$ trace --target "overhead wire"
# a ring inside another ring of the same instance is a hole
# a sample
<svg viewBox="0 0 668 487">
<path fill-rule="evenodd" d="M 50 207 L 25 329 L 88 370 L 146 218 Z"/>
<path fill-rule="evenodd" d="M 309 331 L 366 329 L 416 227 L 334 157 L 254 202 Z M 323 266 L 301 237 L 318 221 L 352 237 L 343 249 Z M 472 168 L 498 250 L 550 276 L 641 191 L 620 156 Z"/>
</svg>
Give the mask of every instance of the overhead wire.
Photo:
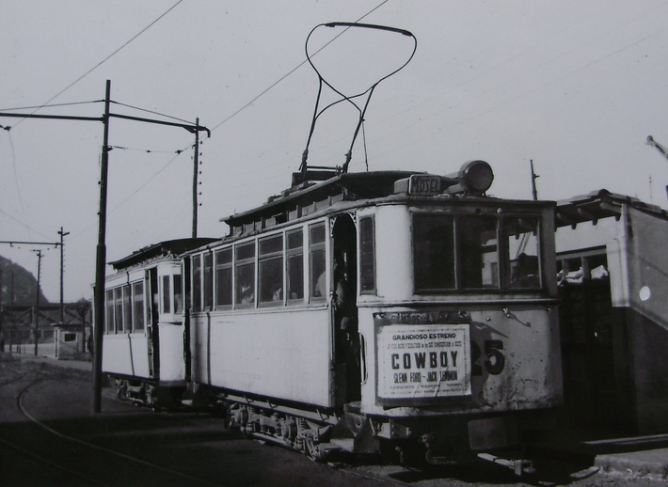
<svg viewBox="0 0 668 487">
<path fill-rule="evenodd" d="M 307 58 L 273 83 L 267 88 L 254 97 L 248 102 L 236 111 L 216 125 L 210 130 L 214 131 L 218 128 L 250 106 L 257 100 L 299 69 L 304 65 L 308 63 L 308 59 Z M 331 44 L 349 29 L 344 29 L 342 32 L 335 36 L 333 38 L 312 54 L 312 57 L 316 55 Z M 379 4 L 368 12 L 355 21 L 355 23 L 359 22 L 381 7 L 390 0 L 384 0 Z"/>
<path fill-rule="evenodd" d="M 91 73 L 107 61 L 140 36 L 159 21 L 185 0 L 179 0 L 139 32 L 90 69 L 57 93 L 43 104 L 36 107 L 31 107 L 30 109 L 34 108 L 33 114 L 40 110 L 49 106 L 63 106 L 68 104 L 52 105 L 48 105 L 53 101 Z M 21 194 L 16 171 L 16 162 L 13 143 L 10 135 L 10 142 L 12 149 L 13 158 L 14 176 L 18 192 L 18 197 L 26 223 L 27 220 Z M 26 119 L 22 117 L 13 127 L 17 126 Z M 76 102 L 71 104 L 85 103 L 83 102 Z M 31 228 L 26 224 L 24 225 L 28 228 Z M 8 128 L 2 127 L 8 130 Z"/>
<path fill-rule="evenodd" d="M 180 121 L 185 123 L 195 125 L 195 123 L 188 120 L 183 119 L 154 111 L 119 102 L 111 100 L 110 99 L 110 103 L 117 105 L 126 107 L 138 110 L 144 112 L 149 113 L 167 118 L 174 120 Z"/>
<path fill-rule="evenodd" d="M 601 39 L 615 31 L 620 29 L 666 4 L 663 4 L 648 11 L 642 13 L 621 25 L 612 28 L 583 44 L 580 44 L 572 49 L 548 60 L 528 71 L 523 71 L 513 78 L 505 81 L 492 88 L 487 89 L 475 96 L 467 98 L 458 103 L 451 105 L 444 109 L 420 117 L 420 119 L 408 125 L 404 126 L 376 139 L 376 141 L 389 138 L 440 114 L 470 102 L 497 90 L 506 85 L 512 85 L 518 80 L 533 72 L 545 67 Z M 526 96 L 579 72 L 624 50 L 666 29 L 662 28 L 612 53 L 608 56 L 599 59 L 565 75 L 543 84 L 532 90 L 526 91 L 513 98 L 495 106 L 487 110 L 445 127 L 449 129 L 467 123 L 510 103 Z M 561 30 L 540 42 L 534 44 L 524 52 L 528 52 L 537 46 L 558 35 L 581 24 L 580 20 Z M 433 131 L 401 146 L 400 148 L 408 147 L 435 134 Z M 461 88 L 483 75 L 478 75 L 459 84 L 452 89 Z M 515 56 L 510 59 L 494 66 L 483 74 L 496 69 L 505 64 L 509 63 L 519 56 Z M 381 154 L 377 154 L 377 157 L 382 157 L 397 149 L 393 148 Z M 401 113 L 409 112 L 416 107 L 414 106 Z M 596 16 L 588 15 L 586 19 Z M 423 102 L 416 106 L 427 103 Z"/>
<path fill-rule="evenodd" d="M 23 222 L 19 220 L 3 210 L 0 209 L 0 213 L 1 213 L 6 216 L 20 225 L 33 232 L 47 239 L 49 239 L 52 237 L 47 236 Z"/>
<path fill-rule="evenodd" d="M 46 108 L 67 106 L 88 104 L 101 103 L 105 100 L 94 100 L 92 101 L 88 101 L 74 102 L 54 104 L 46 104 L 34 106 L 19 107 L 9 108 L 0 109 L 0 111 L 25 110 L 30 109 L 37 109 Z"/>
<path fill-rule="evenodd" d="M 616 55 L 666 30 L 668 27 L 663 27 L 631 43 L 604 56 L 594 60 L 579 68 L 563 75 L 539 86 L 533 89 L 522 93 L 502 103 L 500 103 L 486 110 L 459 122 L 452 124 L 444 128 L 448 129 L 468 123 L 482 116 L 490 113 L 502 107 L 541 90 L 548 86 L 558 82 L 587 69 Z M 394 147 L 384 153 L 378 155 L 378 158 L 402 148 L 408 147 L 434 135 L 435 133 L 431 132 L 427 134 L 403 145 L 398 147 Z M 433 116 L 448 110 L 452 107 L 436 112 L 429 116 Z M 391 133 L 383 138 L 391 137 Z M 486 92 L 477 97 L 483 96 Z"/>
<path fill-rule="evenodd" d="M 303 66 L 309 62 L 307 58 L 266 88 L 237 110 L 210 129 L 212 133 L 221 126 L 248 108 L 256 101 L 267 93 Z M 313 57 L 319 53 L 335 41 L 346 32 L 350 29 L 346 28 L 339 33 L 312 54 L 311 57 Z M 356 20 L 356 23 L 361 21 L 386 4 L 390 0 L 384 0 Z M 191 146 L 187 146 L 182 149 L 182 152 L 188 149 Z M 172 159 L 165 167 L 173 162 Z M 164 168 L 159 171 L 160 173 Z"/>
<path fill-rule="evenodd" d="M 101 61 L 91 68 L 52 97 L 41 106 L 35 109 L 35 113 L 68 90 L 95 70 L 111 58 L 136 39 L 159 21 L 181 3 L 185 0 L 179 0 L 162 14 L 139 32 L 110 54 Z M 25 119 L 21 119 L 15 126 L 19 125 Z"/>
</svg>

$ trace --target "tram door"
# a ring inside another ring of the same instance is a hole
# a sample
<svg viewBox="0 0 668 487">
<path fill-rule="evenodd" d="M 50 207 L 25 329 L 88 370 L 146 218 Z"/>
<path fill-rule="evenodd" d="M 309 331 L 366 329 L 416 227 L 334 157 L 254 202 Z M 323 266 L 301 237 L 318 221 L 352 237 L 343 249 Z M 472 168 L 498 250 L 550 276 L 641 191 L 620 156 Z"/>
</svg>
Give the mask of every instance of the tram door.
<svg viewBox="0 0 668 487">
<path fill-rule="evenodd" d="M 146 281 L 148 313 L 148 327 L 147 325 L 148 343 L 149 371 L 152 378 L 159 379 L 160 375 L 159 338 L 159 295 L 157 269 L 156 267 L 146 270 Z"/>
<path fill-rule="evenodd" d="M 334 353 L 336 364 L 337 402 L 347 403 L 361 400 L 360 343 L 358 329 L 358 313 L 356 304 L 357 288 L 357 233 L 355 224 L 351 216 L 346 214 L 336 218 L 333 228 L 333 285 L 334 293 L 333 298 L 334 338 Z"/>
</svg>

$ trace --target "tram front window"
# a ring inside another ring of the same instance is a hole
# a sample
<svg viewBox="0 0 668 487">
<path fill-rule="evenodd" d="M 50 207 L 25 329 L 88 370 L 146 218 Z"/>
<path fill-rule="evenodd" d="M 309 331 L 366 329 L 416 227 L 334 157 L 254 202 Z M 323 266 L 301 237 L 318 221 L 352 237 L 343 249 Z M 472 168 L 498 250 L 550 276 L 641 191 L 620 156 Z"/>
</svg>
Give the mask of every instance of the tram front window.
<svg viewBox="0 0 668 487">
<path fill-rule="evenodd" d="M 508 287 L 512 289 L 525 289 L 540 288 L 538 229 L 538 220 L 534 218 L 513 218 L 505 220 L 504 233 L 507 240 L 508 257 L 510 264 L 510 278 Z"/>
<path fill-rule="evenodd" d="M 507 290 L 537 289 L 541 288 L 539 251 L 540 247 L 539 217 L 500 217 L 489 215 L 469 215 L 453 216 L 429 214 L 415 214 L 413 218 L 413 256 L 415 293 L 434 293 L 458 290 Z"/>
<path fill-rule="evenodd" d="M 452 217 L 436 215 L 415 215 L 413 228 L 415 284 L 416 291 L 435 291 L 455 288 L 454 243 L 454 227 Z"/>
<path fill-rule="evenodd" d="M 460 243 L 461 266 L 462 272 L 462 288 L 467 289 L 499 288 L 499 270 L 497 232 L 496 228 L 497 220 L 493 217 L 462 217 L 458 223 L 458 232 Z"/>
</svg>

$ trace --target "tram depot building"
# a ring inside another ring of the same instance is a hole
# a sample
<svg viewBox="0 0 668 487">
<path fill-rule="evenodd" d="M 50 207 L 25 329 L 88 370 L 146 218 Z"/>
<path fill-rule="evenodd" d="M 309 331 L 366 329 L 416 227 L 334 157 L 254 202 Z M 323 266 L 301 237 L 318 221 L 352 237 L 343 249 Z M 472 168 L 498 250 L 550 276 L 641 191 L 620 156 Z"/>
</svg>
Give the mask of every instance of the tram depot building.
<svg viewBox="0 0 668 487">
<path fill-rule="evenodd" d="M 614 194 L 602 190 L 557 203 L 556 211 L 556 246 L 560 299 L 561 340 L 564 383 L 564 412 L 568 423 L 578 429 L 615 434 L 648 434 L 668 432 L 668 359 L 668 253 L 665 246 L 668 241 L 668 211 L 633 198 Z"/>
</svg>

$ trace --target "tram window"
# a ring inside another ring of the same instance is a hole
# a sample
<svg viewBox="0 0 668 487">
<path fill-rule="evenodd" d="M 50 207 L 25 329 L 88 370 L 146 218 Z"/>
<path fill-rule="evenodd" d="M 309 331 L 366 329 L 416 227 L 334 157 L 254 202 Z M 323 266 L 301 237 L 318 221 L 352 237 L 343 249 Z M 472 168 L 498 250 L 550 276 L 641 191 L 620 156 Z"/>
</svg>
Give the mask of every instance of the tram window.
<svg viewBox="0 0 668 487">
<path fill-rule="evenodd" d="M 303 300 L 304 296 L 304 263 L 303 240 L 303 230 L 299 229 L 287 234 L 287 291 L 289 300 Z"/>
<path fill-rule="evenodd" d="M 114 290 L 114 297 L 115 311 L 114 315 L 115 319 L 115 331 L 118 333 L 123 331 L 123 321 L 122 298 L 122 289 L 123 288 L 119 287 Z"/>
<path fill-rule="evenodd" d="M 247 244 L 237 246 L 235 250 L 235 258 L 236 256 L 235 269 L 236 292 L 235 301 L 236 304 L 254 304 L 255 288 L 255 241 Z"/>
<path fill-rule="evenodd" d="M 114 295 L 113 290 L 106 290 L 106 333 L 114 333 Z"/>
<path fill-rule="evenodd" d="M 228 307 L 232 305 L 232 249 L 218 250 L 215 255 L 216 267 L 216 308 Z"/>
<path fill-rule="evenodd" d="M 497 219 L 493 217 L 486 217 L 476 216 L 474 217 L 463 217 L 459 219 L 457 232 L 459 239 L 459 249 L 462 285 L 464 289 L 499 288 L 499 270 L 497 226 Z"/>
<path fill-rule="evenodd" d="M 162 276 L 162 313 L 171 313 L 170 299 L 171 295 L 170 286 L 170 275 Z"/>
<path fill-rule="evenodd" d="M 508 287 L 512 289 L 534 289 L 540 287 L 539 257 L 538 222 L 537 218 L 509 218 L 504 220 L 503 231 L 504 238 L 507 242 L 508 258 L 510 265 L 510 274 Z"/>
<path fill-rule="evenodd" d="M 263 239 L 259 241 L 259 294 L 260 302 L 264 303 L 271 302 L 283 302 L 283 234 Z"/>
<path fill-rule="evenodd" d="M 203 257 L 203 287 L 204 309 L 210 311 L 213 307 L 213 254 L 210 252 L 206 252 Z"/>
<path fill-rule="evenodd" d="M 415 215 L 413 219 L 413 243 L 415 291 L 421 291 L 455 289 L 454 243 L 454 226 L 452 217 L 440 215 Z"/>
<path fill-rule="evenodd" d="M 201 281 L 202 273 L 201 259 L 201 255 L 195 255 L 192 259 L 192 308 L 194 312 L 202 311 L 202 285 Z"/>
<path fill-rule="evenodd" d="M 375 291 L 375 258 L 374 227 L 374 221 L 372 217 L 365 217 L 360 219 L 360 276 L 361 292 L 371 292 Z"/>
<path fill-rule="evenodd" d="M 123 303 L 123 316 L 124 330 L 130 332 L 132 331 L 132 310 L 130 296 L 130 287 L 131 286 L 127 285 L 122 287 Z"/>
<path fill-rule="evenodd" d="M 144 289 L 143 282 L 133 283 L 133 291 L 132 295 L 133 305 L 133 312 L 134 330 L 135 332 L 144 330 Z"/>
<path fill-rule="evenodd" d="M 327 291 L 326 266 L 326 251 L 325 242 L 326 238 L 325 223 L 310 226 L 310 280 L 312 292 L 312 297 L 325 299 Z"/>
<path fill-rule="evenodd" d="M 174 298 L 173 303 L 174 309 L 174 313 L 182 312 L 183 304 L 183 298 L 182 279 L 181 275 L 175 274 L 173 277 L 173 296 Z"/>
</svg>

